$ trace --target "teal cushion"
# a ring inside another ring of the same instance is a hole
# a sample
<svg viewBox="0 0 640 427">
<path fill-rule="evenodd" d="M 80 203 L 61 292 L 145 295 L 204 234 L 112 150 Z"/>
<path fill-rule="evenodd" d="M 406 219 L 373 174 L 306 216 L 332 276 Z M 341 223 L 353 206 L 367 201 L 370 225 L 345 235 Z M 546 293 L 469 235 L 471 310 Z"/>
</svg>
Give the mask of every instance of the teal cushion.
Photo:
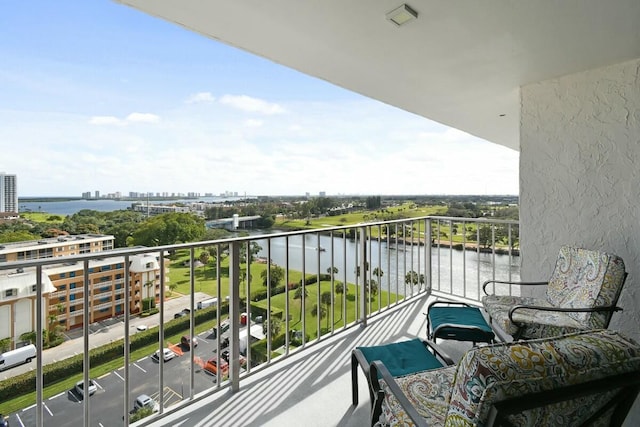
<svg viewBox="0 0 640 427">
<path fill-rule="evenodd" d="M 429 352 L 421 340 L 416 338 L 412 340 L 378 346 L 366 347 L 357 347 L 362 353 L 370 364 L 373 360 L 381 360 L 393 377 L 403 376 L 413 373 L 442 367 L 443 366 L 433 354 Z"/>
<path fill-rule="evenodd" d="M 431 307 L 428 313 L 432 332 L 442 325 L 446 325 L 438 330 L 434 338 L 453 339 L 463 341 L 486 342 L 493 340 L 495 336 L 491 328 L 487 323 L 479 309 L 474 307 L 444 306 L 442 307 Z"/>
</svg>

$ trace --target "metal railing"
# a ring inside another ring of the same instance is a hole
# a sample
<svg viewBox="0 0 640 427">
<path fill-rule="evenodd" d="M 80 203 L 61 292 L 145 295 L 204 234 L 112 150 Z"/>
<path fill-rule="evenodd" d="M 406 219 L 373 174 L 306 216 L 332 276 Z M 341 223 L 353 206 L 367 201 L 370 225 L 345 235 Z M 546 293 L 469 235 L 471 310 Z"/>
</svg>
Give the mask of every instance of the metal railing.
<svg viewBox="0 0 640 427">
<path fill-rule="evenodd" d="M 212 358 L 197 358 L 195 348 L 184 354 L 189 360 L 187 375 L 183 375 L 180 394 L 166 385 L 174 379 L 161 356 L 158 361 L 158 378 L 145 385 L 158 403 L 158 414 L 189 404 L 214 390 L 226 387 L 238 391 L 243 379 L 290 355 L 355 325 L 364 325 L 372 317 L 404 301 L 429 293 L 479 304 L 482 283 L 487 279 L 519 280 L 519 267 L 517 246 L 518 222 L 467 218 L 423 217 L 303 231 L 253 235 L 221 240 L 181 244 L 150 248 L 110 250 L 108 257 L 122 257 L 125 267 L 123 294 L 123 307 L 132 307 L 130 261 L 134 256 L 152 252 L 159 257 L 160 297 L 158 303 L 156 348 L 162 351 L 171 335 L 207 336 L 201 345 Z M 132 406 L 132 356 L 139 346 L 138 333 L 130 331 L 139 316 L 125 310 L 121 323 L 122 367 L 117 374 L 123 381 L 117 395 L 121 397 L 120 412 L 127 426 Z M 42 292 L 42 275 L 48 267 L 61 263 L 59 258 L 0 264 L 0 271 L 19 268 L 35 270 L 34 278 L 38 287 L 35 310 L 36 324 L 47 325 L 45 302 Z M 174 319 L 168 307 L 172 304 L 166 293 L 168 265 L 176 275 L 186 268 L 188 316 Z M 56 425 L 43 410 L 45 398 L 43 346 L 37 345 L 33 426 Z M 83 263 L 84 274 L 83 295 L 83 319 L 90 319 L 90 285 L 89 260 L 106 257 L 104 252 L 66 257 L 65 261 Z M 95 348 L 99 338 L 92 334 L 86 321 L 82 329 L 82 347 L 83 381 L 87 384 L 95 367 L 91 366 L 90 340 Z M 90 408 L 100 402 L 85 398 L 82 403 L 83 414 L 76 414 L 86 426 L 97 423 Z M 226 356 L 229 368 L 219 368 L 204 388 L 201 376 L 212 369 L 209 359 L 221 367 Z M 196 294 L 217 298 L 213 306 L 197 310 Z M 36 342 L 43 343 L 42 328 L 36 328 Z M 205 251 L 210 259 L 206 264 L 197 265 Z M 179 402 L 171 400 L 178 394 Z"/>
</svg>

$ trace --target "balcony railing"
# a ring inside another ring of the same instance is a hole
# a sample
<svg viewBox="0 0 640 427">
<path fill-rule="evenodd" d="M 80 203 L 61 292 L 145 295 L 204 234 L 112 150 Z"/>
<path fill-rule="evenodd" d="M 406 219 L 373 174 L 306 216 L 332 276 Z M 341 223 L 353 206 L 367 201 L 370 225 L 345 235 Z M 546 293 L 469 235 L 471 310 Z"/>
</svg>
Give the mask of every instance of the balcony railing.
<svg viewBox="0 0 640 427">
<path fill-rule="evenodd" d="M 166 384 L 173 381 L 171 371 L 165 372 L 165 361 L 160 357 L 157 379 L 148 383 L 149 392 L 159 404 L 159 415 L 199 399 L 208 392 L 222 388 L 239 389 L 244 379 L 289 356 L 356 325 L 365 325 L 369 319 L 403 302 L 428 294 L 479 303 L 482 283 L 487 279 L 519 280 L 518 225 L 516 221 L 438 217 L 417 218 L 284 233 L 260 234 L 221 240 L 111 251 L 109 256 L 124 256 L 125 274 L 122 302 L 125 307 L 131 307 L 130 259 L 138 254 L 155 253 L 160 261 L 157 345 L 158 350 L 169 345 L 162 337 L 169 338 L 180 322 L 185 322 L 181 334 L 194 337 L 205 330 L 208 338 L 200 347 L 208 346 L 204 358 L 196 357 L 196 350 L 183 353 L 189 359 L 188 372 L 180 378 L 182 385 L 179 393 Z M 126 311 L 122 317 L 123 367 L 117 374 L 123 381 L 118 392 L 120 421 L 128 425 L 133 400 L 132 357 L 136 317 Z M 164 292 L 168 281 L 165 257 L 176 264 L 171 267 L 175 273 L 178 264 L 188 266 L 188 320 L 174 319 L 168 308 L 172 303 Z M 49 397 L 43 381 L 43 349 L 37 345 L 35 402 L 32 426 L 57 425 L 44 410 L 44 400 Z M 70 257 L 84 266 L 83 319 L 90 318 L 88 261 L 105 256 L 101 252 Z M 30 261 L 0 264 L 0 269 L 34 268 L 39 283 L 47 266 L 59 263 L 60 259 L 42 259 Z M 91 376 L 90 340 L 97 340 L 86 323 L 82 328 L 83 378 L 86 384 Z M 109 420 L 97 420 L 90 409 L 101 400 L 83 399 L 82 414 L 67 414 L 83 420 L 85 426 L 101 423 L 107 425 Z M 207 359 L 218 360 L 228 354 L 228 369 L 218 369 L 204 384 L 200 377 L 210 368 Z M 201 292 L 217 299 L 214 305 L 198 311 L 196 297 Z M 45 325 L 47 320 L 43 316 L 43 298 L 37 298 L 35 314 L 38 324 Z M 211 254 L 212 261 L 203 266 L 196 265 L 203 250 Z M 36 328 L 38 342 L 42 342 L 42 328 Z"/>
</svg>

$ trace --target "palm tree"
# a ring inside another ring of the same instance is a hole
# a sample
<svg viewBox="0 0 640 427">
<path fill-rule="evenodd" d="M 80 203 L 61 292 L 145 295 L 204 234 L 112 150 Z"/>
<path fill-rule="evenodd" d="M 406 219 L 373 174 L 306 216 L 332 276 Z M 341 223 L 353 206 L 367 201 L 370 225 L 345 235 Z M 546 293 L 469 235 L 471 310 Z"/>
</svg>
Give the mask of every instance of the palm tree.
<svg viewBox="0 0 640 427">
<path fill-rule="evenodd" d="M 320 300 L 322 304 L 326 306 L 326 311 L 328 314 L 331 304 L 332 304 L 333 296 L 331 292 L 330 291 L 326 291 L 321 294 L 321 296 Z M 329 327 L 329 316 L 327 316 L 327 330 Z"/>
<path fill-rule="evenodd" d="M 339 271 L 337 267 L 333 266 L 335 267 L 330 267 L 326 269 L 327 273 L 331 275 L 331 278 L 334 278 L 335 275 L 338 274 Z"/>
<path fill-rule="evenodd" d="M 295 299 L 300 299 L 300 320 L 301 322 L 302 314 L 302 296 L 304 291 L 304 298 L 308 298 L 308 291 L 305 286 L 301 286 L 296 289 L 296 290 L 293 297 Z"/>
<path fill-rule="evenodd" d="M 170 296 L 172 295 L 173 291 L 175 291 L 177 289 L 178 285 L 176 282 L 170 282 L 168 286 L 170 291 Z"/>
<path fill-rule="evenodd" d="M 345 293 L 345 287 L 343 283 L 339 281 L 335 283 L 335 293 L 339 295 L 341 295 Z M 340 320 L 342 320 L 342 307 L 343 305 L 342 300 L 343 300 L 341 296 L 337 299 L 339 299 L 341 307 L 340 308 Z"/>
<path fill-rule="evenodd" d="M 327 315 L 327 311 L 326 308 L 322 305 L 314 304 L 314 305 L 311 312 L 312 316 L 319 316 L 321 320 L 323 318 Z"/>
</svg>

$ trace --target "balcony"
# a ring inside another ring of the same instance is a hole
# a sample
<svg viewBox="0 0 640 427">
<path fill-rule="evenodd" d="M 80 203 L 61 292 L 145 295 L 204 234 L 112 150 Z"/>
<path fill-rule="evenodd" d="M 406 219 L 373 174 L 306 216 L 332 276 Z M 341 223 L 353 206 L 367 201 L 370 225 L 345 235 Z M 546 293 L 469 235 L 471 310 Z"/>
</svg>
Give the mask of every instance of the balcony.
<svg viewBox="0 0 640 427">
<path fill-rule="evenodd" d="M 204 425 L 293 425 L 312 414 L 318 425 L 363 425 L 368 417 L 368 394 L 361 378 L 361 405 L 353 411 L 350 407 L 349 353 L 354 346 L 393 341 L 412 336 L 424 336 L 425 319 L 422 312 L 429 298 L 441 297 L 478 303 L 483 282 L 488 279 L 519 279 L 519 261 L 517 248 L 518 222 L 461 218 L 427 217 L 322 229 L 165 246 L 161 248 L 119 249 L 126 263 L 134 256 L 148 252 L 160 254 L 160 297 L 156 317 L 138 317 L 127 313 L 97 334 L 87 324 L 74 342 L 63 344 L 81 354 L 83 365 L 92 367 L 81 374 L 85 379 L 99 377 L 104 395 L 64 409 L 64 416 L 49 410 L 51 394 L 42 377 L 43 367 L 63 348 L 38 353 L 36 367 L 36 401 L 43 403 L 18 412 L 0 407 L 0 411 L 11 414 L 11 423 L 40 426 L 63 425 L 61 417 L 84 421 L 84 425 L 118 423 L 127 418 L 137 394 L 147 393 L 160 403 L 159 413 L 140 421 L 140 425 L 165 425 L 189 418 L 189 425 L 201 419 Z M 189 349 L 182 348 L 176 360 L 152 364 L 146 354 L 138 356 L 138 333 L 155 335 L 156 348 L 179 345 L 179 335 L 198 336 L 200 346 Z M 182 298 L 168 299 L 165 293 L 165 255 L 176 252 L 176 259 L 170 261 L 187 266 L 190 293 Z M 101 372 L 99 363 L 91 364 L 90 349 L 122 339 L 122 368 L 112 372 Z M 228 376 L 219 372 L 210 376 L 203 368 L 207 358 L 227 353 L 229 360 Z M 204 247 L 219 255 L 207 267 L 210 277 L 196 263 Z M 130 287 L 134 285 L 125 273 L 123 306 L 131 306 Z M 20 263 L 22 267 L 43 268 L 56 260 L 41 260 Z M 196 311 L 198 301 L 217 296 L 215 305 Z M 75 262 L 100 257 L 100 253 L 73 256 Z M 188 307 L 189 315 L 173 320 L 173 314 Z M 89 319 L 90 303 L 76 312 Z M 158 328 L 146 332 L 137 326 L 157 323 Z M 228 322 L 229 330 L 214 334 L 213 330 Z M 158 335 L 166 338 L 162 345 L 156 340 Z M 103 410 L 109 401 L 110 411 Z"/>
</svg>

